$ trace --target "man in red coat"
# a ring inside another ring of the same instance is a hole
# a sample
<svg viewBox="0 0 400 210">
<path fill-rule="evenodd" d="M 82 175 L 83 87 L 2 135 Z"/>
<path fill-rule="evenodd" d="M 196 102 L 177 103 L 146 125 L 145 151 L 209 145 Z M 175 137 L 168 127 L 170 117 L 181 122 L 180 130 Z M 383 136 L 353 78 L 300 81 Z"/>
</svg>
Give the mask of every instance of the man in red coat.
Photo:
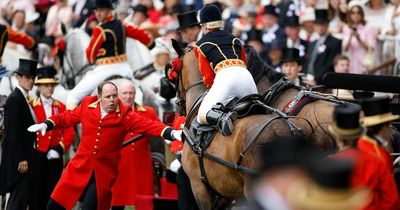
<svg viewBox="0 0 400 210">
<path fill-rule="evenodd" d="M 384 162 L 389 170 L 393 173 L 393 159 L 389 153 L 385 148 L 388 144 L 389 139 L 384 137 L 390 135 L 389 124 L 392 121 L 400 118 L 400 116 L 392 114 L 390 110 L 390 99 L 387 97 L 376 97 L 365 99 L 360 101 L 361 106 L 364 113 L 363 122 L 364 126 L 367 127 L 366 135 L 362 136 L 359 140 L 357 145 L 360 150 L 367 153 Z"/>
<path fill-rule="evenodd" d="M 121 159 L 119 165 L 119 172 L 118 177 L 113 187 L 112 192 L 113 193 L 112 202 L 113 210 L 124 209 L 124 206 L 132 206 L 141 200 L 136 197 L 141 195 L 150 196 L 154 196 L 153 181 L 152 159 L 150 153 L 149 139 L 147 136 L 141 138 L 136 141 L 131 143 L 123 148 L 121 152 Z M 158 122 L 160 121 L 154 109 L 148 106 L 141 105 L 134 103 L 135 95 L 135 85 L 130 80 L 124 80 L 119 86 L 119 97 L 126 105 L 131 106 L 134 112 L 142 116 Z M 140 135 L 139 133 L 129 132 L 124 141 L 128 141 Z"/>
<path fill-rule="evenodd" d="M 394 210 L 399 208 L 399 198 L 397 188 L 391 172 L 382 161 L 372 156 L 357 149 L 357 139 L 364 134 L 365 129 L 361 127 L 359 122 L 360 108 L 358 105 L 350 104 L 342 104 L 335 107 L 334 112 L 335 125 L 329 127 L 330 131 L 336 136 L 336 141 L 340 151 L 330 157 L 336 159 L 351 159 L 354 163 L 354 168 L 351 175 L 351 184 L 355 187 L 367 187 L 371 192 L 371 200 L 368 205 L 363 208 L 363 210 L 373 210 L 377 209 L 386 210 Z"/>
<path fill-rule="evenodd" d="M 129 132 L 142 133 L 146 135 L 159 136 L 169 140 L 180 139 L 181 131 L 177 131 L 159 122 L 142 117 L 136 113 L 131 111 L 131 107 L 125 106 L 121 100 L 119 100 L 117 87 L 113 83 L 105 81 L 98 86 L 98 96 L 91 96 L 84 98 L 81 104 L 75 110 L 68 110 L 62 113 L 52 116 L 43 123 L 30 126 L 28 130 L 32 132 L 36 132 L 40 131 L 42 135 L 48 130 L 60 127 L 69 127 L 81 123 L 82 127 L 82 133 L 80 145 L 75 156 L 71 160 L 64 171 L 60 180 L 54 190 L 48 205 L 48 209 L 71 209 L 75 204 L 83 192 L 85 192 L 85 197 L 83 203 L 83 209 L 88 209 L 109 210 L 111 207 L 111 202 L 112 194 L 111 189 L 117 177 L 118 171 L 118 165 L 120 158 L 121 148 L 124 138 Z"/>
<path fill-rule="evenodd" d="M 33 172 L 33 189 L 32 193 L 33 197 L 33 203 L 30 209 L 34 209 L 41 210 L 46 209 L 47 203 L 53 190 L 61 176 L 63 168 L 63 155 L 68 152 L 70 145 L 74 142 L 75 134 L 73 127 L 63 129 L 57 129 L 47 132 L 45 136 L 37 135 L 36 142 L 36 165 Z M 54 78 L 57 72 L 53 67 L 49 66 L 38 69 L 37 79 L 34 85 L 37 85 L 39 92 L 39 96 L 34 99 L 31 103 L 37 120 L 37 122 L 42 122 L 53 115 L 64 112 L 66 109 L 65 105 L 52 97 L 55 87 L 58 81 Z"/>
</svg>

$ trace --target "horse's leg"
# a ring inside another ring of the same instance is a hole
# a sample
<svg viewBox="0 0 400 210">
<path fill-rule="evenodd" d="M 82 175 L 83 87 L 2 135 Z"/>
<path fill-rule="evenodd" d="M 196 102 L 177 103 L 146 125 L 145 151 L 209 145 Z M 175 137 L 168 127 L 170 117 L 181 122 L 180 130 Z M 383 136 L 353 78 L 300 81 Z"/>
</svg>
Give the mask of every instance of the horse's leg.
<svg viewBox="0 0 400 210">
<path fill-rule="evenodd" d="M 191 180 L 191 187 L 198 206 L 200 210 L 208 210 L 212 209 L 212 198 L 208 192 L 204 184 L 199 180 L 197 181 Z"/>
</svg>

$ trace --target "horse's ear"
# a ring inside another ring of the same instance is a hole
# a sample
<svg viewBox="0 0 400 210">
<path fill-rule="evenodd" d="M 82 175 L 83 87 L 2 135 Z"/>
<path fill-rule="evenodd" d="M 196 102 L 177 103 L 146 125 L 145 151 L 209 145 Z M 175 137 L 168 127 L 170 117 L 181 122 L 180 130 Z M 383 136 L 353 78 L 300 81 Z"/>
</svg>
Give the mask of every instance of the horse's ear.
<svg viewBox="0 0 400 210">
<path fill-rule="evenodd" d="M 67 31 L 66 27 L 64 23 L 61 23 L 61 30 L 63 35 L 65 36 L 67 33 Z"/>
<path fill-rule="evenodd" d="M 184 54 L 184 50 L 180 47 L 179 43 L 174 39 L 171 39 L 172 43 L 172 45 L 174 49 L 178 55 L 178 56 L 182 56 Z"/>
</svg>

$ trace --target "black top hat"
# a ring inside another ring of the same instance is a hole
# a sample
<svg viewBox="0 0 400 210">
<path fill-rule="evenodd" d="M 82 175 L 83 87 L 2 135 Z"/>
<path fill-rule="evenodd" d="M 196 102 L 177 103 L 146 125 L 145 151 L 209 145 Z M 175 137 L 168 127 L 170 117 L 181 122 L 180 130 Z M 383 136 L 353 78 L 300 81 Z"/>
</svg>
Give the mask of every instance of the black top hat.
<svg viewBox="0 0 400 210">
<path fill-rule="evenodd" d="M 221 21 L 222 19 L 221 11 L 220 10 L 216 5 L 210 4 L 206 4 L 200 11 L 200 23 L 202 24 L 217 21 Z"/>
<path fill-rule="evenodd" d="M 354 162 L 349 159 L 324 159 L 319 161 L 313 165 L 313 169 L 311 174 L 312 180 L 302 179 L 292 184 L 288 190 L 288 201 L 301 209 L 360 209 L 368 203 L 370 202 L 371 197 L 368 189 L 363 187 L 351 187 L 351 177 L 354 166 Z"/>
<path fill-rule="evenodd" d="M 335 135 L 342 139 L 347 140 L 355 140 L 364 134 L 365 130 L 360 124 L 360 115 L 361 107 L 355 104 L 348 103 L 346 104 L 341 104 L 336 106 L 333 112 L 333 116 L 335 121 L 335 125 L 329 126 L 329 130 Z"/>
<path fill-rule="evenodd" d="M 16 72 L 18 74 L 32 76 L 36 76 L 37 74 L 37 62 L 36 60 L 20 59 L 19 60 L 19 66 Z"/>
<path fill-rule="evenodd" d="M 182 30 L 186 28 L 188 28 L 192 26 L 199 25 L 199 22 L 197 18 L 197 12 L 195 11 L 190 11 L 185 13 L 177 15 L 179 26 L 178 30 Z"/>
<path fill-rule="evenodd" d="M 246 43 L 248 43 L 250 41 L 257 41 L 262 42 L 262 31 L 260 30 L 255 29 L 257 28 L 250 28 L 252 29 L 247 32 L 247 36 Z"/>
<path fill-rule="evenodd" d="M 111 9 L 112 11 L 113 7 L 113 6 L 110 0 L 96 0 L 95 3 L 95 8 L 104 8 Z"/>
<path fill-rule="evenodd" d="M 301 65 L 301 59 L 299 50 L 296 48 L 286 48 L 283 50 L 283 54 L 281 62 L 283 63 L 287 62 L 291 62 L 294 61 Z"/>
<path fill-rule="evenodd" d="M 141 4 L 137 4 L 137 5 L 133 7 L 133 11 L 135 12 L 139 12 L 143 13 L 146 17 L 148 17 L 148 13 L 147 15 L 148 10 L 147 7 Z"/>
<path fill-rule="evenodd" d="M 35 85 L 42 84 L 57 84 L 59 83 L 55 77 L 55 76 L 57 73 L 57 72 L 53 66 L 48 66 L 40 68 L 37 71 L 37 79 L 35 83 Z"/>
<path fill-rule="evenodd" d="M 279 37 L 277 37 L 271 41 L 270 44 L 269 50 L 279 49 L 283 50 L 285 47 L 285 43 L 286 45 L 285 40 L 286 42 L 285 38 Z"/>
<path fill-rule="evenodd" d="M 182 5 L 178 3 L 179 4 L 175 4 L 171 9 L 171 14 L 179 14 L 183 12 L 183 7 Z"/>
<path fill-rule="evenodd" d="M 283 168 L 292 167 L 299 167 L 308 170 L 312 166 L 314 161 L 320 159 L 325 155 L 319 147 L 311 143 L 306 139 L 301 137 L 295 136 L 290 136 L 286 137 L 275 137 L 271 138 L 269 142 L 259 145 L 259 152 L 261 163 L 261 170 L 267 173 L 272 170 Z"/>
<path fill-rule="evenodd" d="M 315 23 L 320 24 L 327 24 L 329 23 L 328 12 L 327 10 L 323 9 L 318 9 L 316 10 L 315 11 Z"/>
<path fill-rule="evenodd" d="M 286 16 L 285 21 L 285 26 L 294 27 L 300 27 L 299 18 L 297 15 L 294 15 L 290 16 Z"/>
<path fill-rule="evenodd" d="M 389 97 L 383 96 L 380 97 L 378 97 L 360 100 L 360 103 L 362 107 L 362 109 L 364 113 L 363 122 L 366 127 L 368 127 L 385 123 L 395 120 L 400 118 L 399 114 L 394 116 L 390 109 L 390 104 L 389 106 L 390 101 Z"/>
<path fill-rule="evenodd" d="M 279 8 L 278 8 L 271 4 L 267 5 L 265 5 L 264 8 L 264 14 L 267 14 L 272 15 L 276 17 L 279 17 Z"/>
</svg>

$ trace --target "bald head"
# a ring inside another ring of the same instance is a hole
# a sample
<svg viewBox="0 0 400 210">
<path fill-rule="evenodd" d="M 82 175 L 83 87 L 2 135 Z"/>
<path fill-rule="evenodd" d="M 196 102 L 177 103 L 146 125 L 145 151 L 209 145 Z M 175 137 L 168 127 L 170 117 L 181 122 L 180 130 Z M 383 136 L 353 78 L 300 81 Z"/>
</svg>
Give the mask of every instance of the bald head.
<svg viewBox="0 0 400 210">
<path fill-rule="evenodd" d="M 123 80 L 119 85 L 119 98 L 125 103 L 123 104 L 132 105 L 134 104 L 134 102 L 136 91 L 135 84 L 131 81 L 129 80 Z"/>
</svg>

